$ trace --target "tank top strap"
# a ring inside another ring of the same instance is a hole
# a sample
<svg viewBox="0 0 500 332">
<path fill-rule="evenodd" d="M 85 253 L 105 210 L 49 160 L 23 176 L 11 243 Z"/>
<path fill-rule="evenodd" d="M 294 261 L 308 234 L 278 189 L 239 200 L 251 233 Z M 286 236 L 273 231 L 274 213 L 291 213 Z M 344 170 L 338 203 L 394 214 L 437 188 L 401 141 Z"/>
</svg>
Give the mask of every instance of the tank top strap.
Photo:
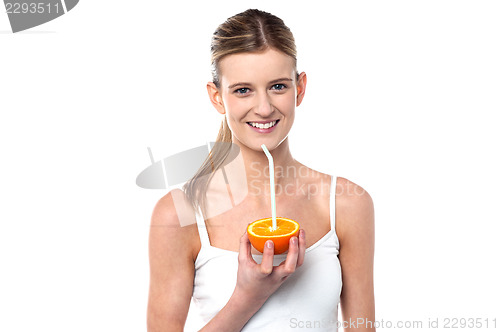
<svg viewBox="0 0 500 332">
<path fill-rule="evenodd" d="M 196 220 L 198 228 L 198 232 L 200 237 L 201 245 L 204 246 L 210 246 L 210 243 L 206 226 L 203 215 L 200 208 L 198 207 L 196 211 Z"/>
<path fill-rule="evenodd" d="M 330 215 L 331 231 L 332 229 L 335 233 L 335 212 L 336 208 L 335 204 L 336 200 L 336 189 L 337 177 L 332 175 L 331 177 L 330 196 Z"/>
</svg>

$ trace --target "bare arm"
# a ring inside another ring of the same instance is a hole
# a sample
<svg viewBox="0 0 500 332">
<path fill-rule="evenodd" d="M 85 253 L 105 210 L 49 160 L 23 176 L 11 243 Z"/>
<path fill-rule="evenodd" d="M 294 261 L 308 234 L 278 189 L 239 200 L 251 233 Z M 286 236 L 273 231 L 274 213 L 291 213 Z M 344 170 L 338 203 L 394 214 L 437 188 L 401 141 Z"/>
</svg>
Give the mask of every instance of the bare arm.
<svg viewBox="0 0 500 332">
<path fill-rule="evenodd" d="M 374 244 L 374 211 L 372 199 L 369 194 L 360 187 L 345 179 L 339 177 L 337 203 L 337 228 L 340 244 L 339 258 L 341 265 L 343 286 L 341 296 L 341 308 L 344 322 L 364 322 L 353 327 L 345 328 L 345 332 L 356 331 L 375 331 L 375 310 L 373 276 Z"/>
<path fill-rule="evenodd" d="M 193 288 L 194 271 L 193 242 L 193 235 L 197 236 L 196 224 L 183 227 L 180 226 L 171 193 L 159 200 L 153 212 L 151 223 L 149 242 L 150 282 L 147 316 L 147 326 L 149 332 L 183 331 L 184 325 L 186 320 Z"/>
</svg>

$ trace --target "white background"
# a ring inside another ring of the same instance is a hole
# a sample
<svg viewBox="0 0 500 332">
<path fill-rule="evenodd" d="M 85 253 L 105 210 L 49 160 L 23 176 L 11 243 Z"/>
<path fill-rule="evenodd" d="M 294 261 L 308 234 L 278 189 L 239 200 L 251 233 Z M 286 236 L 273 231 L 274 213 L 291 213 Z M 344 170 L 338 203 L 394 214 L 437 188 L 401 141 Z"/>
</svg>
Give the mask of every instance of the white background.
<svg viewBox="0 0 500 332">
<path fill-rule="evenodd" d="M 209 77 L 209 48 L 211 34 L 226 18 L 251 7 L 266 10 L 282 18 L 295 34 L 299 55 L 298 70 L 308 73 L 308 87 L 303 104 L 297 110 L 296 123 L 290 135 L 292 153 L 298 160 L 318 170 L 348 178 L 368 189 L 374 200 L 376 212 L 375 282 L 377 321 L 391 322 L 440 320 L 441 328 L 445 318 L 478 318 L 491 320 L 500 325 L 498 254 L 500 162 L 498 156 L 500 95 L 500 4 L 496 1 L 314 1 L 237 1 L 187 2 L 172 4 L 166 1 L 81 1 L 72 11 L 56 20 L 22 33 L 12 35 L 6 14 L 0 12 L 0 197 L 0 331 L 145 331 L 149 271 L 147 252 L 149 221 L 153 207 L 165 192 L 141 189 L 135 185 L 136 175 L 149 165 L 148 145 L 157 159 L 215 140 L 221 118 L 208 101 L 205 85 Z"/>
</svg>

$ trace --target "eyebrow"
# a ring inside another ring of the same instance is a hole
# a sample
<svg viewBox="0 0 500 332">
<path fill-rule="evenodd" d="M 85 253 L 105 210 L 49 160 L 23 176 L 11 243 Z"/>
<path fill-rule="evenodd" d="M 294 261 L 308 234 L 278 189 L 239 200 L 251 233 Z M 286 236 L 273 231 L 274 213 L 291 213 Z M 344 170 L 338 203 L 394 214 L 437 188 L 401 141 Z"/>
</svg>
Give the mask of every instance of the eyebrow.
<svg viewBox="0 0 500 332">
<path fill-rule="evenodd" d="M 290 78 L 284 77 L 285 78 L 281 78 L 270 81 L 268 84 L 279 83 L 277 82 L 288 81 L 294 81 Z M 231 89 L 237 86 L 243 85 L 242 86 L 248 85 L 252 85 L 251 83 L 245 82 L 239 82 L 234 84 L 233 84 L 229 86 L 228 85 L 228 89 Z"/>
</svg>

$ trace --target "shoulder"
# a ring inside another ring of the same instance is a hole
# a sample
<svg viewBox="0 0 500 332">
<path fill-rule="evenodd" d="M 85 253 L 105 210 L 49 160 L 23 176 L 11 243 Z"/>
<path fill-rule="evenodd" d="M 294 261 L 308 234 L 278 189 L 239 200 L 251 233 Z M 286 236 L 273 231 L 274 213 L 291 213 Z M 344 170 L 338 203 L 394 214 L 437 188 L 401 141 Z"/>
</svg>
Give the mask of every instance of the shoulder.
<svg viewBox="0 0 500 332">
<path fill-rule="evenodd" d="M 339 238 L 348 236 L 354 233 L 360 235 L 360 232 L 371 233 L 373 232 L 374 222 L 374 206 L 372 198 L 366 190 L 359 185 L 344 178 L 338 176 L 337 180 L 336 191 L 336 219 L 337 223 L 336 227 Z"/>
<path fill-rule="evenodd" d="M 293 177 L 300 179 L 303 185 L 307 186 L 308 190 L 313 191 L 321 190 L 323 193 L 325 188 L 329 189 L 331 181 L 331 175 L 318 171 L 298 162 L 292 167 L 292 170 L 286 169 L 286 174 Z"/>
<path fill-rule="evenodd" d="M 178 245 L 186 249 L 186 245 L 190 248 L 189 252 L 195 257 L 196 256 L 200 246 L 195 215 L 194 211 L 187 199 L 183 191 L 178 189 L 174 189 L 159 199 L 154 208 L 151 218 L 150 241 L 150 247 L 158 246 L 165 250 L 167 245 L 171 249 Z"/>
</svg>

